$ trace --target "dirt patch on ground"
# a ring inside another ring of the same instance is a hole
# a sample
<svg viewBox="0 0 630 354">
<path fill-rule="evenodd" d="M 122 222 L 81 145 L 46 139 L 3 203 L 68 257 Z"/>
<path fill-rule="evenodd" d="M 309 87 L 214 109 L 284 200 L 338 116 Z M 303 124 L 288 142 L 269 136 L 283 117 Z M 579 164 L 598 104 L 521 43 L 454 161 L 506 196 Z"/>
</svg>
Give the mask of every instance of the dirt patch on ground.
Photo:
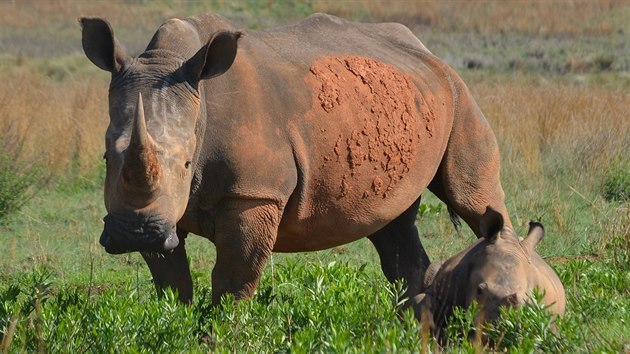
<svg viewBox="0 0 630 354">
<path fill-rule="evenodd" d="M 373 194 L 385 197 L 392 188 L 409 170 L 416 156 L 418 143 L 425 136 L 432 137 L 435 115 L 431 107 L 435 102 L 427 102 L 418 92 L 410 77 L 395 67 L 369 58 L 354 56 L 342 56 L 338 57 L 324 57 L 316 61 L 309 70 L 313 77 L 306 79 L 313 86 L 315 100 L 322 109 L 317 112 L 311 112 L 311 117 L 321 129 L 323 137 L 320 141 L 334 140 L 334 144 L 328 148 L 324 147 L 322 168 L 331 169 L 330 163 L 342 164 L 335 170 L 339 172 L 339 196 L 344 197 L 354 188 L 364 199 Z"/>
</svg>

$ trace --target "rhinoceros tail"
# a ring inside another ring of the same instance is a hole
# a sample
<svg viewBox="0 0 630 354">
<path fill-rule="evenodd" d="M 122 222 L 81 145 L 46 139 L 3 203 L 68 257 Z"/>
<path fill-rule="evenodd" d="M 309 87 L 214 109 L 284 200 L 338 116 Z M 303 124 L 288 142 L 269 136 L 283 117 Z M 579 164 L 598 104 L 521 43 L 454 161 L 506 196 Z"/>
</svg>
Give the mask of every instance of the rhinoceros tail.
<svg viewBox="0 0 630 354">
<path fill-rule="evenodd" d="M 447 210 L 449 214 L 449 217 L 455 228 L 457 232 L 458 233 L 459 233 L 462 225 L 461 223 L 461 219 L 454 209 L 449 206 L 447 206 Z"/>
</svg>

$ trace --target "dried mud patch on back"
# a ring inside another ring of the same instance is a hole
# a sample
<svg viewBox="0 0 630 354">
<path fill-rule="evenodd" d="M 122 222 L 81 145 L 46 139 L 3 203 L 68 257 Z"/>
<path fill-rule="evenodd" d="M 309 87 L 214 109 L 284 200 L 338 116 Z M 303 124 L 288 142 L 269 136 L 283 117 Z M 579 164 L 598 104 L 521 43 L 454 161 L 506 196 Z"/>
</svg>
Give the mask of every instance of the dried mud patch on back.
<svg viewBox="0 0 630 354">
<path fill-rule="evenodd" d="M 432 136 L 435 116 L 431 108 L 433 97 L 422 97 L 409 76 L 397 68 L 370 58 L 354 56 L 322 57 L 310 67 L 311 77 L 306 78 L 314 90 L 314 102 L 319 105 L 310 114 L 317 125 L 326 128 L 321 130 L 324 135 L 320 141 L 330 141 L 330 148 L 324 146 L 322 169 L 336 173 L 326 175 L 339 179 L 339 197 L 344 197 L 353 190 L 363 199 L 375 194 L 386 198 L 388 193 L 409 171 L 415 161 L 420 141 Z M 334 163 L 342 166 L 328 166 Z"/>
</svg>

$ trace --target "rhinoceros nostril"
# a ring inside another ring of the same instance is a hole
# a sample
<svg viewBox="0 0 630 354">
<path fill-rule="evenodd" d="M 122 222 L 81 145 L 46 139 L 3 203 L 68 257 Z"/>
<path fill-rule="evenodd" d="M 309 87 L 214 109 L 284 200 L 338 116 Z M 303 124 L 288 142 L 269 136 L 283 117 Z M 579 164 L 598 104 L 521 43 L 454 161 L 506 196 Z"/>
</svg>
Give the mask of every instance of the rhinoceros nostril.
<svg viewBox="0 0 630 354">
<path fill-rule="evenodd" d="M 177 236 L 173 229 L 173 231 L 169 233 L 163 244 L 163 249 L 168 252 L 171 251 L 177 247 L 179 243 L 179 240 Z"/>
</svg>

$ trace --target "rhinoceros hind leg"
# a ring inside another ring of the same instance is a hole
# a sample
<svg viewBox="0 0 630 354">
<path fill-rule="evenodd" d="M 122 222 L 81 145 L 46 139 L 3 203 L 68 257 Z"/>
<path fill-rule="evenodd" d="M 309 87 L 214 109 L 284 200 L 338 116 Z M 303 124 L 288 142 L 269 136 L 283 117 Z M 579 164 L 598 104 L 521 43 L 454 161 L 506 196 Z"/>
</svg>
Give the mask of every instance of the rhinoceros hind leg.
<svg viewBox="0 0 630 354">
<path fill-rule="evenodd" d="M 236 299 L 250 298 L 254 293 L 267 261 L 271 254 L 277 236 L 280 214 L 276 203 L 264 200 L 233 200 L 225 202 L 216 217 L 214 242 L 216 247 L 217 257 L 216 263 L 212 273 L 212 296 L 214 305 L 219 304 L 222 296 L 227 293 L 233 294 Z"/>
<path fill-rule="evenodd" d="M 415 219 L 420 201 L 419 197 L 407 210 L 380 230 L 368 237 L 375 247 L 379 255 L 382 269 L 389 282 L 394 282 L 401 279 L 405 281 L 407 285 L 406 297 L 412 297 L 421 292 L 425 272 L 430 263 L 429 259 L 425 251 L 420 242 L 417 229 L 415 225 Z"/>
<path fill-rule="evenodd" d="M 164 255 L 151 253 L 141 253 L 151 272 L 158 296 L 162 295 L 164 289 L 168 287 L 178 292 L 178 297 L 181 302 L 189 304 L 192 302 L 193 290 L 193 285 L 185 248 L 185 241 L 186 233 L 178 230 L 179 245 L 174 249 L 172 253 Z"/>
</svg>

